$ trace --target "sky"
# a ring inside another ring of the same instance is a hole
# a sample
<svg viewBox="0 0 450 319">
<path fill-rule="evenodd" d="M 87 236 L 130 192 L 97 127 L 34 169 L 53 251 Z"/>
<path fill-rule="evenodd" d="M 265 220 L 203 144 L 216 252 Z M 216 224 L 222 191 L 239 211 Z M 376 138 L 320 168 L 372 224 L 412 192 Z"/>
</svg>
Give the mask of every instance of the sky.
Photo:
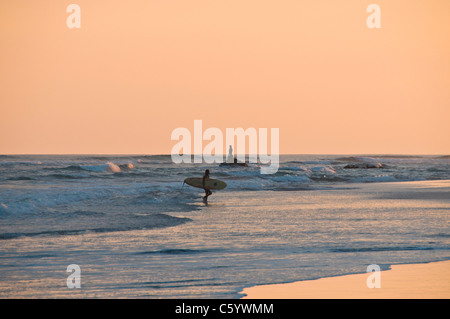
<svg viewBox="0 0 450 319">
<path fill-rule="evenodd" d="M 0 154 L 169 154 L 177 141 L 171 141 L 171 131 L 182 126 L 194 132 L 194 120 L 202 120 L 203 128 L 216 127 L 225 133 L 225 128 L 279 128 L 279 148 L 281 154 L 450 154 L 450 1 L 446 0 L 309 0 L 189 0 L 131 0 L 82 0 L 58 1 L 0 0 Z M 365 10 L 373 2 L 381 8 L 381 28 L 370 29 L 365 22 L 370 14 Z M 80 7 L 81 28 L 67 27 L 67 6 L 73 2 Z"/>
</svg>

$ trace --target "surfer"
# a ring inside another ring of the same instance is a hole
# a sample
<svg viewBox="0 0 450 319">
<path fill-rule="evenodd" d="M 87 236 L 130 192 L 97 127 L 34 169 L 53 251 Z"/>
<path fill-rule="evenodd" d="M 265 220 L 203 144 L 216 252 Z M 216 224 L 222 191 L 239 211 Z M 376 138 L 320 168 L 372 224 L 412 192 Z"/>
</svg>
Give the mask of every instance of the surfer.
<svg viewBox="0 0 450 319">
<path fill-rule="evenodd" d="M 229 152 L 227 156 L 226 162 L 229 163 L 233 163 L 233 149 L 231 145 L 229 145 Z"/>
<path fill-rule="evenodd" d="M 207 202 L 208 196 L 209 196 L 213 193 L 209 189 L 205 187 L 205 181 L 208 180 L 209 180 L 209 173 L 210 175 L 209 169 L 206 169 L 202 180 L 202 184 L 205 191 L 205 196 L 203 198 L 204 202 Z"/>
</svg>

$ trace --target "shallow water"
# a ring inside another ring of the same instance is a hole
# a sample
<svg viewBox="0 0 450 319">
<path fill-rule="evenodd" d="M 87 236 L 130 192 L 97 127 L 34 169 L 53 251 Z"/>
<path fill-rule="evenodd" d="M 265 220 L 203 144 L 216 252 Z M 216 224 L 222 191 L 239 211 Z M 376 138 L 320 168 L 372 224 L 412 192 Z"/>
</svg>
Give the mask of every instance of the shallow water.
<svg viewBox="0 0 450 319">
<path fill-rule="evenodd" d="M 212 176 L 228 181 L 229 187 L 212 195 L 208 207 L 201 202 L 201 191 L 181 184 L 185 177 L 200 174 L 207 165 L 176 166 L 166 157 L 3 157 L 0 164 L 0 298 L 17 297 L 182 298 L 237 298 L 242 287 L 258 284 L 286 282 L 352 273 L 365 272 L 366 265 L 376 263 L 385 268 L 391 264 L 435 261 L 450 259 L 450 233 L 449 225 L 450 195 L 448 182 L 435 180 L 449 176 L 448 159 L 438 157 L 376 158 L 384 165 L 390 165 L 391 169 L 343 169 L 348 162 L 355 161 L 354 157 L 284 157 L 279 172 L 273 176 L 260 176 L 258 166 L 249 170 L 212 168 Z M 77 263 L 81 269 L 81 289 L 68 289 L 66 267 Z M 409 174 L 404 173 L 410 180 L 432 180 L 419 183 L 378 183 L 371 180 L 377 176 L 398 177 L 408 170 Z M 52 176 L 60 171 L 77 177 L 71 178 Z M 328 179 L 327 174 L 338 175 Z"/>
</svg>

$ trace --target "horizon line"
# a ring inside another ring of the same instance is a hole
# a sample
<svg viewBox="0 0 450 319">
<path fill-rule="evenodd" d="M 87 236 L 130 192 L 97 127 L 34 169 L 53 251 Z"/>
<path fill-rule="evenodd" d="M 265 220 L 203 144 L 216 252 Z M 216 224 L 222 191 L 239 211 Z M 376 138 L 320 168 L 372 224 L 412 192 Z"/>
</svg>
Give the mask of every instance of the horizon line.
<svg viewBox="0 0 450 319">
<path fill-rule="evenodd" d="M 7 154 L 2 153 L 0 156 L 27 156 L 34 155 L 38 156 L 55 155 L 64 155 L 71 156 L 75 155 L 84 156 L 170 156 L 173 154 L 153 153 L 155 154 L 147 153 L 5 153 Z M 386 155 L 409 156 L 446 156 L 450 155 L 450 153 L 445 154 L 443 153 L 281 153 L 273 155 Z M 203 154 L 178 154 L 181 155 L 191 155 L 189 156 L 201 155 L 206 156 Z M 226 156 L 229 154 L 216 154 L 219 156 Z M 248 152 L 244 155 L 246 156 L 250 155 Z M 234 154 L 235 157 L 241 154 Z M 213 155 L 205 155 L 208 156 L 215 156 Z M 260 155 L 258 154 L 251 154 L 253 155 Z M 272 155 L 271 153 L 266 155 Z"/>
</svg>

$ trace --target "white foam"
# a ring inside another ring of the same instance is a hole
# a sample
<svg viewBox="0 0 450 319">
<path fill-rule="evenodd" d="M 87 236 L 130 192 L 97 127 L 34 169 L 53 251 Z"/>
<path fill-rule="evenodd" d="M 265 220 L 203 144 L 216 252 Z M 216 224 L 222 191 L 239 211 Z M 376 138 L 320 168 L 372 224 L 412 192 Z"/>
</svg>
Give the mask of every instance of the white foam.
<svg viewBox="0 0 450 319">
<path fill-rule="evenodd" d="M 131 163 L 126 163 L 128 164 L 122 164 L 118 166 L 121 168 L 130 169 L 134 169 L 134 165 Z"/>
<path fill-rule="evenodd" d="M 114 172 L 119 172 L 121 171 L 120 167 L 115 164 L 111 162 L 107 162 L 106 164 L 94 165 L 82 165 L 80 166 L 82 169 L 94 172 L 103 172 L 107 171 Z"/>
<path fill-rule="evenodd" d="M 108 171 L 115 172 L 119 172 L 121 171 L 120 167 L 113 163 L 109 162 L 107 163 L 108 167 Z"/>
<path fill-rule="evenodd" d="M 0 214 L 7 213 L 8 206 L 6 204 L 2 203 L 0 203 Z"/>
<path fill-rule="evenodd" d="M 310 172 L 311 170 L 303 166 L 298 166 L 300 167 L 285 167 L 279 168 L 282 170 L 295 171 L 299 171 Z"/>
<path fill-rule="evenodd" d="M 313 167 L 309 169 L 313 172 L 326 173 L 328 173 L 335 174 L 336 172 L 332 167 L 328 166 L 316 166 L 318 167 Z"/>
</svg>

